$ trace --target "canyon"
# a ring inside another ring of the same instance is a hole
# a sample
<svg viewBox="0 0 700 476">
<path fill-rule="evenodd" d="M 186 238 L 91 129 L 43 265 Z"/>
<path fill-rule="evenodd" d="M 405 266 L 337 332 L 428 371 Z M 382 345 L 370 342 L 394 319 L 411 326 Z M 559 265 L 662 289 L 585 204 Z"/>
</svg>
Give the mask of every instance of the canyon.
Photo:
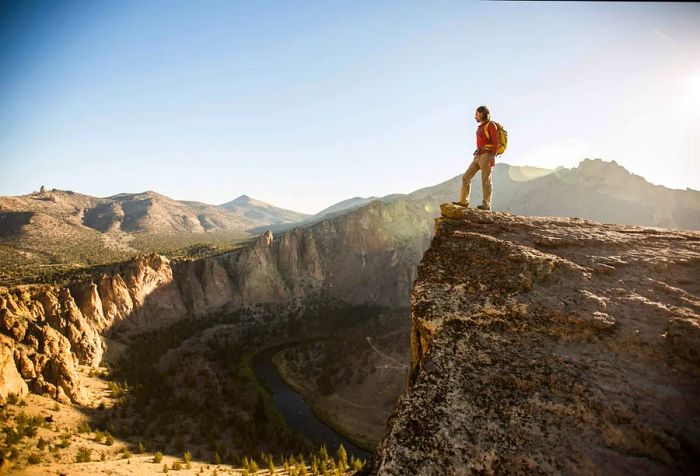
<svg viewBox="0 0 700 476">
<path fill-rule="evenodd" d="M 0 398 L 33 392 L 67 404 L 87 404 L 84 369 L 116 364 L 122 352 L 143 336 L 174 328 L 198 330 L 162 356 L 164 373 L 185 359 L 211 370 L 201 356 L 221 347 L 220 339 L 244 339 L 250 325 L 278 340 L 291 328 L 310 329 L 285 317 L 315 315 L 309 326 L 356 326 L 352 339 L 364 342 L 361 312 L 337 313 L 336 320 L 314 309 L 342 310 L 371 306 L 404 312 L 406 322 L 385 327 L 361 348 L 338 335 L 324 346 L 291 351 L 281 364 L 287 376 L 320 400 L 323 413 L 338 413 L 341 389 L 358 405 L 338 418 L 347 422 L 368 408 L 366 425 L 356 425 L 356 438 L 370 444 L 380 440 L 384 423 L 409 373 L 409 387 L 391 417 L 373 469 L 378 474 L 433 474 L 487 471 L 595 472 L 601 456 L 611 450 L 619 470 L 688 468 L 697 448 L 697 436 L 687 425 L 697 421 L 697 409 L 687 395 L 697 394 L 698 327 L 697 233 L 596 223 L 586 219 L 690 229 L 700 229 L 700 193 L 656 187 L 612 163 L 586 159 L 578 168 L 552 171 L 499 164 L 494 171 L 498 204 L 510 213 L 484 213 L 441 205 L 455 198 L 461 177 L 414 192 L 375 199 L 351 199 L 297 223 L 266 224 L 255 238 L 231 251 L 193 259 L 173 259 L 160 254 L 143 254 L 123 262 L 86 269 L 82 278 L 55 284 L 25 284 L 0 287 Z M 336 381 L 332 396 L 321 397 L 318 375 L 309 374 L 316 358 L 359 374 L 365 364 L 378 371 L 361 384 Z M 574 452 L 574 427 L 592 435 L 590 451 Z M 661 418 L 655 398 L 681 409 Z M 626 378 L 636 386 L 625 394 L 609 382 Z M 398 349 L 396 338 L 410 332 L 412 344 Z M 202 383 L 175 371 L 171 376 L 178 382 Z M 526 439 L 515 426 L 522 424 L 536 432 Z M 532 218 L 538 210 L 568 218 Z M 630 411 L 629 393 L 645 403 Z M 612 409 L 598 415 L 609 393 Z M 227 207 L 250 203 L 245 196 Z M 586 390 L 584 402 L 570 396 Z M 471 386 L 478 395 L 459 393 Z M 373 393 L 384 380 L 385 391 Z M 517 453 L 521 446 L 534 456 Z"/>
</svg>

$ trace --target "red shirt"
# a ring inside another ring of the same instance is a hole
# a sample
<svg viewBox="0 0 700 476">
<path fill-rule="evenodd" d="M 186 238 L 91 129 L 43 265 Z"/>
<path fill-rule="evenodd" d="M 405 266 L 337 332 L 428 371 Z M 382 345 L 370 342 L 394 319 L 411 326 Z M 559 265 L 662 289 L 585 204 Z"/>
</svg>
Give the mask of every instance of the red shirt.
<svg viewBox="0 0 700 476">
<path fill-rule="evenodd" d="M 480 153 L 483 152 L 490 152 L 494 154 L 497 152 L 499 144 L 499 137 L 497 128 L 493 122 L 489 121 L 488 124 L 489 137 L 488 139 L 484 131 L 484 127 L 487 123 L 480 123 L 477 129 L 476 134 L 477 151 Z M 495 166 L 495 157 L 492 157 L 491 162 L 491 167 Z"/>
</svg>

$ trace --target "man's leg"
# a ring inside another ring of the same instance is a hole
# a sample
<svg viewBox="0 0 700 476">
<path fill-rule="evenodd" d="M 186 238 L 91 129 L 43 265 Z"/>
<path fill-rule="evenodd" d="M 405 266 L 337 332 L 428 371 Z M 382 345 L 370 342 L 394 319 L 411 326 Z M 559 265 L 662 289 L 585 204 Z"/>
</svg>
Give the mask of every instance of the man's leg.
<svg viewBox="0 0 700 476">
<path fill-rule="evenodd" d="M 483 206 L 490 208 L 492 199 L 492 168 L 490 164 L 490 158 L 489 154 L 480 154 L 478 158 L 478 162 L 482 175 L 483 204 Z"/>
<path fill-rule="evenodd" d="M 469 196 L 470 196 L 471 181 L 476 174 L 480 168 L 479 163 L 476 157 L 475 157 L 471 164 L 463 175 L 462 180 L 462 186 L 460 194 L 460 198 L 459 202 L 463 204 L 468 205 Z"/>
</svg>

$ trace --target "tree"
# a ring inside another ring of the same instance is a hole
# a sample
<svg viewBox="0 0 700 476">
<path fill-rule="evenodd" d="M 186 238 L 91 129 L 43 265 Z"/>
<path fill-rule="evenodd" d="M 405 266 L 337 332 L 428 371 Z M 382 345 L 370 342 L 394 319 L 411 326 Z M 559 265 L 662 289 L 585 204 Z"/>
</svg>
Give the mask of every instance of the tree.
<svg viewBox="0 0 700 476">
<path fill-rule="evenodd" d="M 341 442 L 338 448 L 337 453 L 337 457 L 338 467 L 342 470 L 340 471 L 344 471 L 346 470 L 348 465 L 347 458 L 347 453 L 344 447 Z"/>
<path fill-rule="evenodd" d="M 327 450 L 325 444 L 322 444 L 319 451 L 319 455 L 322 462 L 324 463 L 329 459 L 329 455 Z"/>
<path fill-rule="evenodd" d="M 214 464 L 216 465 L 220 465 L 221 463 L 221 458 L 218 452 L 215 452 L 214 455 Z"/>
</svg>

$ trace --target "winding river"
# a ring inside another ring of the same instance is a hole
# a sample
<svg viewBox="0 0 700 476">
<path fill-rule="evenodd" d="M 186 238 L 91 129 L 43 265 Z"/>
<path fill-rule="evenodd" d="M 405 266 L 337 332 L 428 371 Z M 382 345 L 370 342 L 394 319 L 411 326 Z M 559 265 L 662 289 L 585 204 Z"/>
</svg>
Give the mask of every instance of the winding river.
<svg viewBox="0 0 700 476">
<path fill-rule="evenodd" d="M 316 417 L 313 413 L 309 404 L 293 389 L 283 381 L 272 362 L 272 356 L 283 349 L 291 346 L 291 344 L 285 344 L 265 349 L 253 356 L 253 368 L 256 378 L 264 384 L 271 393 L 275 404 L 290 428 L 305 435 L 312 441 L 318 444 L 325 443 L 330 455 L 334 455 L 341 442 L 349 455 L 368 460 L 372 455 L 368 452 L 359 448 Z"/>
</svg>

